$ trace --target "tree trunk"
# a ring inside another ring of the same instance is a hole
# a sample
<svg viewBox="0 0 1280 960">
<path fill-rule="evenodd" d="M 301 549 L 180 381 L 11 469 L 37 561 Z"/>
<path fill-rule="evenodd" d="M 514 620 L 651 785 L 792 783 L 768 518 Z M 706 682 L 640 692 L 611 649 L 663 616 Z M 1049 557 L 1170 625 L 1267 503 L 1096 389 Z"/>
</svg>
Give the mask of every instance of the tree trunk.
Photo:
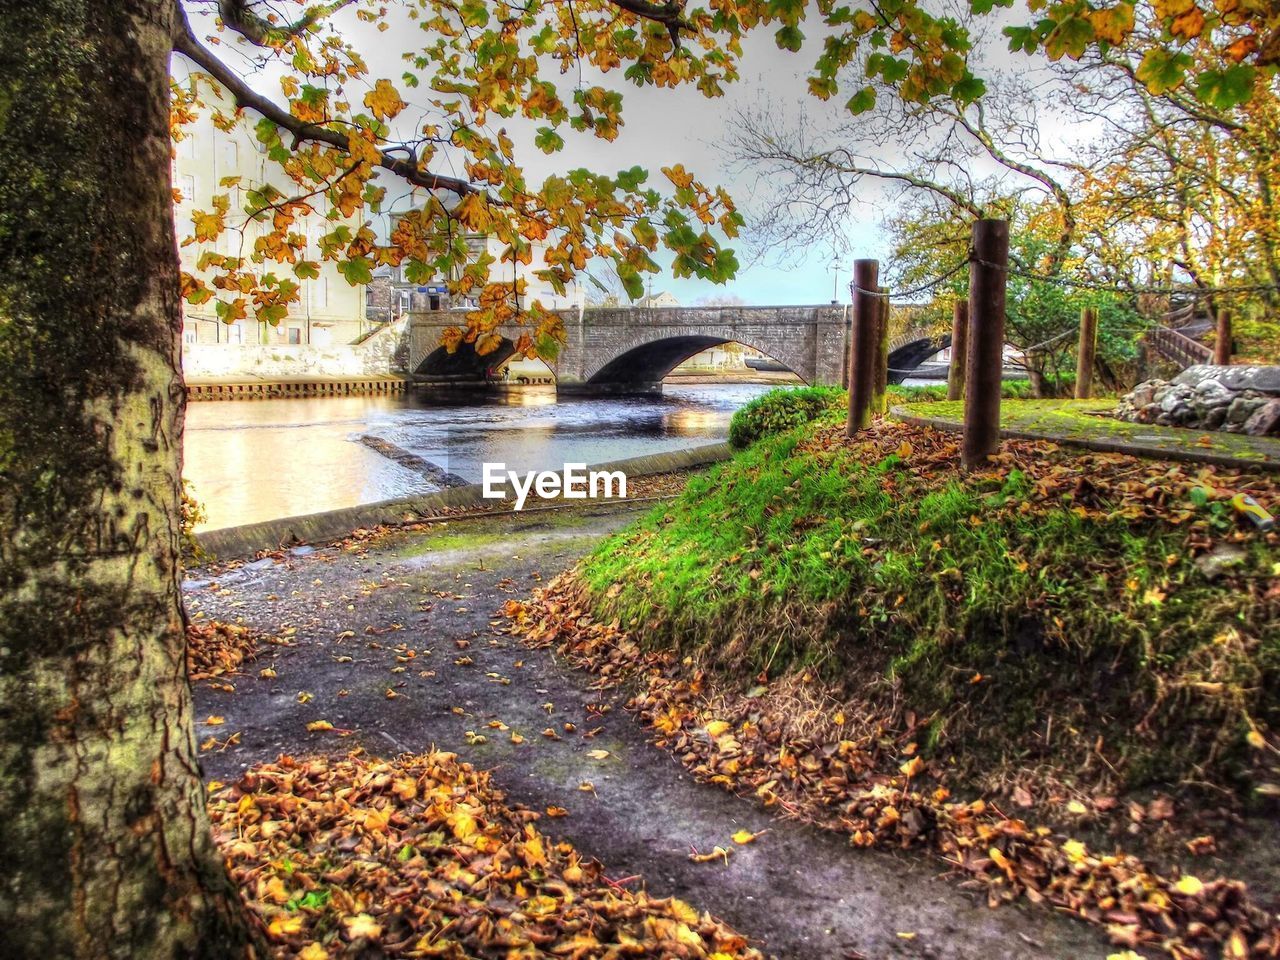
<svg viewBox="0 0 1280 960">
<path fill-rule="evenodd" d="M 0 926 L 6 958 L 169 958 L 245 956 L 249 940 L 247 920 L 210 837 L 194 740 L 177 569 L 183 395 L 179 367 L 180 310 L 169 169 L 168 84 L 173 0 L 0 2 L 0 373 L 0 822 L 4 826 Z"/>
</svg>

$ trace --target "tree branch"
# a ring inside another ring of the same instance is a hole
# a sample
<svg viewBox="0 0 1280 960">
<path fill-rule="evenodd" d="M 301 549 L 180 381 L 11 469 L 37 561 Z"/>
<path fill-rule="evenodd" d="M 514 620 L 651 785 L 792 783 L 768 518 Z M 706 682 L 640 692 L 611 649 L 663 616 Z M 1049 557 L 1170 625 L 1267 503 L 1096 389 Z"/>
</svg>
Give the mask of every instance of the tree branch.
<svg viewBox="0 0 1280 960">
<path fill-rule="evenodd" d="M 353 0 L 340 0 L 312 7 L 300 18 L 292 24 L 274 25 L 251 9 L 248 0 L 217 0 L 219 15 L 225 25 L 258 46 L 270 46 L 302 33 L 319 20 L 347 6 Z"/>
<path fill-rule="evenodd" d="M 324 143 L 344 151 L 349 150 L 349 138 L 342 132 L 300 120 L 276 103 L 255 91 L 239 76 L 196 39 L 184 11 L 180 9 L 179 22 L 174 42 L 174 50 L 186 56 L 217 81 L 228 93 L 240 108 L 251 109 L 292 134 L 296 140 Z M 415 185 L 432 190 L 445 190 L 459 196 L 480 193 L 480 189 L 465 180 L 438 175 L 420 169 L 415 162 L 392 156 L 387 150 L 379 149 L 379 166 Z"/>
</svg>

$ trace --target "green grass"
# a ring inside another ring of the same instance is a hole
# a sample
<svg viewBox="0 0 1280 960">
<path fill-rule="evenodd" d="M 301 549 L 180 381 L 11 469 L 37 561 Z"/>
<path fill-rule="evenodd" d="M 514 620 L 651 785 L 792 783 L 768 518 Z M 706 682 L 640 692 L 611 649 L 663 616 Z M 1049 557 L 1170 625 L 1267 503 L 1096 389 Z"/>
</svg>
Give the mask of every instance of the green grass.
<svg viewBox="0 0 1280 960">
<path fill-rule="evenodd" d="M 1068 438 L 1123 442 L 1132 441 L 1170 451 L 1181 449 L 1218 453 L 1244 461 L 1280 461 L 1280 441 L 1273 437 L 1254 437 L 1249 435 L 1129 422 L 1099 415 L 1114 410 L 1115 401 L 1110 399 L 1076 400 L 1044 400 L 1010 399 L 1001 403 L 1001 424 L 1004 429 Z M 907 412 L 923 417 L 960 423 L 963 419 L 963 404 L 958 401 L 926 402 L 908 401 Z"/>
<path fill-rule="evenodd" d="M 842 388 L 830 386 L 777 387 L 755 398 L 736 411 L 731 421 L 728 439 L 735 448 L 744 448 L 759 440 L 810 422 L 840 419 L 847 415 L 848 393 Z M 931 403 L 945 401 L 947 390 L 945 383 L 922 386 L 889 385 L 886 390 L 888 404 L 917 403 Z M 1030 384 L 1024 380 L 1004 381 L 1001 395 L 1010 399 L 1030 397 Z"/>
<path fill-rule="evenodd" d="M 1183 527 L 1079 513 L 1069 501 L 1023 514 L 1016 507 L 1036 494 L 1019 470 L 990 481 L 959 476 L 926 485 L 895 452 L 874 462 L 855 462 L 844 446 L 829 450 L 803 443 L 816 429 L 811 424 L 760 441 L 730 462 L 691 480 L 683 496 L 602 544 L 579 570 L 600 617 L 619 620 L 649 646 L 675 647 L 749 686 L 757 675 L 809 670 L 854 696 L 932 716 L 937 749 L 955 753 L 961 766 L 1051 757 L 1059 765 L 1088 764 L 1099 735 L 1108 761 L 1127 785 L 1189 777 L 1238 781 L 1250 759 L 1244 736 L 1251 722 L 1280 728 L 1280 640 L 1274 603 L 1257 603 L 1239 578 L 1269 575 L 1278 556 L 1254 539 L 1238 576 L 1211 583 L 1196 569 Z M 1043 741 L 1050 716 L 1052 743 Z M 1220 533 L 1229 521 L 1215 516 Z"/>
</svg>

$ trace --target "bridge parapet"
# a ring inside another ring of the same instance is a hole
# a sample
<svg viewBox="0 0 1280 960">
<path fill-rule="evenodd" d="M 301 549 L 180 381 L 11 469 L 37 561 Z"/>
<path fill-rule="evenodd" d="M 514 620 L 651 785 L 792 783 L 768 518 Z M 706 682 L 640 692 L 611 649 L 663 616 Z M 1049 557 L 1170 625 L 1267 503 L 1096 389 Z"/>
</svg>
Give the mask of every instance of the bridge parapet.
<svg viewBox="0 0 1280 960">
<path fill-rule="evenodd" d="M 672 368 L 705 348 L 728 342 L 743 343 L 792 368 L 806 383 L 841 383 L 846 357 L 848 307 L 840 305 L 764 307 L 741 306 L 642 308 L 595 308 L 559 311 L 567 333 L 558 355 L 548 361 L 561 387 L 594 390 L 642 390 L 654 388 Z M 439 347 L 440 334 L 449 326 L 465 324 L 465 311 L 413 312 L 410 341 L 410 370 L 426 380 L 438 375 L 443 352 Z M 509 355 L 508 351 L 480 359 L 480 375 L 484 364 L 500 363 Z M 499 330 L 510 342 L 518 338 L 520 329 Z"/>
</svg>

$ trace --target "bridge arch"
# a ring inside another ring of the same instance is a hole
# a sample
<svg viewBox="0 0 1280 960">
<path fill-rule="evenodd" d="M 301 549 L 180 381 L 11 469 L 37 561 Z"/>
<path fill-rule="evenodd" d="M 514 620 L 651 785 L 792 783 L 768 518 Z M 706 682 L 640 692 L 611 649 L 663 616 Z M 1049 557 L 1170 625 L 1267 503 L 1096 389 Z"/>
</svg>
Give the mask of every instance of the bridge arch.
<svg viewBox="0 0 1280 960">
<path fill-rule="evenodd" d="M 804 350 L 789 351 L 784 344 L 763 344 L 730 329 L 714 331 L 703 328 L 695 333 L 672 333 L 657 337 L 640 335 L 617 347 L 613 357 L 586 372 L 586 384 L 591 385 L 611 384 L 621 387 L 652 385 L 659 383 L 679 365 L 707 349 L 729 343 L 736 343 L 754 350 L 784 366 L 806 383 L 812 380 L 811 359 L 803 356 Z M 788 356 L 793 352 L 801 355 Z"/>
<path fill-rule="evenodd" d="M 427 354 L 413 371 L 414 377 L 430 384 L 447 384 L 484 383 L 487 370 L 499 367 L 515 354 L 515 342 L 504 336 L 497 350 L 482 356 L 475 351 L 474 344 L 463 342 L 452 355 L 442 346 L 437 346 Z"/>
</svg>

